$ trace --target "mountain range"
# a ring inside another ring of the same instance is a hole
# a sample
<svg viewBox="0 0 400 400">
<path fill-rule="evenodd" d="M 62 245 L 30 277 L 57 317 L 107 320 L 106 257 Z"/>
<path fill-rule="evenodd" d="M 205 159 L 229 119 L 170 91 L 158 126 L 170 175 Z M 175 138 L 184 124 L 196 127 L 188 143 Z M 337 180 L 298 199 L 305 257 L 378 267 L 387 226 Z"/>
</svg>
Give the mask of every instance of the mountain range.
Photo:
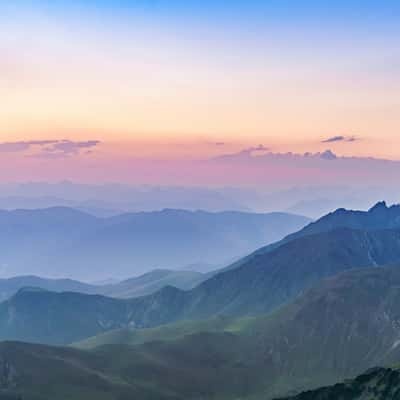
<svg viewBox="0 0 400 400">
<path fill-rule="evenodd" d="M 165 400 L 201 399 L 224 400 L 235 398 L 254 400 L 269 399 L 331 384 L 356 375 L 374 366 L 391 366 L 400 359 L 400 328 L 398 324 L 400 317 L 400 267 L 351 270 L 328 279 L 270 315 L 250 318 L 230 319 L 220 317 L 199 323 L 195 322 L 192 331 L 189 322 L 154 329 L 141 331 L 139 340 L 134 339 L 127 345 L 126 335 L 110 344 L 103 340 L 88 350 L 8 342 L 0 343 L 0 366 L 3 392 L 19 395 L 24 399 L 91 399 L 100 398 L 108 400 L 136 398 Z M 170 337 L 162 337 L 169 330 Z M 138 333 L 132 330 L 132 337 Z"/>
<path fill-rule="evenodd" d="M 195 212 L 169 209 L 157 212 L 146 212 L 120 215 L 107 218 L 100 218 L 69 208 L 58 207 L 49 209 L 5 211 L 0 211 L 0 273 L 3 277 L 21 275 L 37 275 L 57 278 L 62 277 L 84 280 L 97 280 L 108 279 L 111 275 L 116 278 L 124 278 L 141 274 L 157 268 L 180 269 L 193 263 L 223 265 L 255 249 L 265 243 L 271 243 L 302 227 L 311 220 L 304 217 L 281 213 L 257 214 L 234 212 L 211 213 L 200 211 Z"/>
<path fill-rule="evenodd" d="M 326 217 L 312 225 L 313 233 L 296 235 L 270 250 L 246 258 L 242 265 L 215 274 L 190 290 L 181 290 L 172 286 L 167 286 L 147 296 L 124 300 L 110 299 L 106 297 L 72 293 L 52 293 L 41 290 L 22 290 L 0 305 L 0 339 L 14 339 L 56 344 L 65 344 L 113 329 L 131 326 L 138 328 L 152 327 L 181 320 L 205 319 L 220 315 L 235 316 L 261 315 L 272 311 L 293 300 L 307 289 L 317 284 L 323 279 L 347 270 L 400 263 L 400 231 L 391 229 L 350 229 L 333 223 L 333 230 L 321 229 L 322 233 L 315 233 L 318 224 L 325 225 Z M 366 228 L 370 228 L 369 219 L 379 210 L 383 215 L 382 219 L 399 209 L 380 204 L 365 214 L 346 212 L 349 216 L 367 221 Z M 349 225 L 354 224 L 353 218 L 342 218 L 343 210 L 335 213 L 343 223 L 350 220 Z M 387 219 L 385 224 L 380 224 L 377 228 L 393 227 L 391 219 Z M 67 326 L 74 326 L 66 337 L 63 327 Z M 85 320 L 84 326 L 79 322 L 81 318 Z M 358 228 L 364 226 L 357 223 Z M 74 307 L 66 306 L 74 303 Z"/>
<path fill-rule="evenodd" d="M 111 298 L 112 293 L 93 294 L 70 291 L 55 292 L 36 287 L 23 287 L 0 304 L 0 340 L 19 340 L 32 343 L 4 342 L 0 344 L 0 394 L 14 400 L 87 399 L 121 400 L 133 398 L 165 400 L 232 400 L 266 400 L 286 396 L 299 400 L 358 400 L 395 398 L 399 386 L 398 371 L 394 366 L 400 361 L 400 207 L 379 203 L 367 212 L 337 210 L 271 246 L 264 247 L 225 269 L 194 279 L 193 288 L 184 290 L 164 284 L 169 272 L 155 271 L 119 288 L 121 294 L 160 281 L 162 288 L 142 297 Z M 118 287 L 118 283 L 97 287 L 106 288 Z"/>
<path fill-rule="evenodd" d="M 99 294 L 119 298 L 133 298 L 151 294 L 161 289 L 166 286 L 172 286 L 184 290 L 190 289 L 210 277 L 211 273 L 203 274 L 195 271 L 175 270 L 162 270 L 161 269 L 151 271 L 139 276 L 118 282 L 110 283 L 91 284 L 69 279 L 48 279 L 35 276 L 21 276 L 5 279 L 0 279 L 0 301 L 7 300 L 15 294 L 21 289 L 28 287 L 32 287 L 39 288 L 54 292 L 77 292 L 87 294 Z"/>
<path fill-rule="evenodd" d="M 364 230 L 400 229 L 400 205 L 387 206 L 386 202 L 382 201 L 377 203 L 367 211 L 348 210 L 341 208 L 322 217 L 316 221 L 307 225 L 303 228 L 295 232 L 290 234 L 281 240 L 262 247 L 249 255 L 237 261 L 226 269 L 236 268 L 254 256 L 267 253 L 274 249 L 295 239 L 309 235 L 327 232 L 337 229 L 344 228 Z"/>
</svg>

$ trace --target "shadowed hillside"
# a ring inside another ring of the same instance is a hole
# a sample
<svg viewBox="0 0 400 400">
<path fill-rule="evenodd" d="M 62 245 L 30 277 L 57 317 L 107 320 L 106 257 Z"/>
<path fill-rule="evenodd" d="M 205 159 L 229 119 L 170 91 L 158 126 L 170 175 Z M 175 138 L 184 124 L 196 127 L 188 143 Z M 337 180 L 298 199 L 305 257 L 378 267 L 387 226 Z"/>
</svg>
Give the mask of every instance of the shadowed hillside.
<svg viewBox="0 0 400 400">
<path fill-rule="evenodd" d="M 240 266 L 246 263 L 253 257 L 267 253 L 295 239 L 306 236 L 332 231 L 332 230 L 346 228 L 360 230 L 373 230 L 396 229 L 400 229 L 400 205 L 392 205 L 389 208 L 385 202 L 380 202 L 367 211 L 360 211 L 348 210 L 341 208 L 322 217 L 316 221 L 305 226 L 304 228 L 289 235 L 280 241 L 271 244 L 261 248 L 249 255 L 225 268 L 232 269 Z"/>
</svg>

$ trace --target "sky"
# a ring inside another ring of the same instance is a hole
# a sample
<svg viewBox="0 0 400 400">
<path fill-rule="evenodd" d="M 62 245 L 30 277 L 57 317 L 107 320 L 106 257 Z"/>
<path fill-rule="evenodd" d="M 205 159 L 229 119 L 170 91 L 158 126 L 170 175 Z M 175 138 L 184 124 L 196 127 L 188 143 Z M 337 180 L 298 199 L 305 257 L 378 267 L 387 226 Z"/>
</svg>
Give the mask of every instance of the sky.
<svg viewBox="0 0 400 400">
<path fill-rule="evenodd" d="M 57 180 L 67 179 L 89 182 L 119 181 L 131 183 L 224 185 L 262 184 L 278 182 L 304 182 L 351 179 L 365 181 L 398 179 L 400 153 L 400 3 L 395 1 L 277 1 L 180 1 L 12 0 L 0 4 L 0 181 Z M 325 157 L 329 149 L 336 157 Z"/>
</svg>

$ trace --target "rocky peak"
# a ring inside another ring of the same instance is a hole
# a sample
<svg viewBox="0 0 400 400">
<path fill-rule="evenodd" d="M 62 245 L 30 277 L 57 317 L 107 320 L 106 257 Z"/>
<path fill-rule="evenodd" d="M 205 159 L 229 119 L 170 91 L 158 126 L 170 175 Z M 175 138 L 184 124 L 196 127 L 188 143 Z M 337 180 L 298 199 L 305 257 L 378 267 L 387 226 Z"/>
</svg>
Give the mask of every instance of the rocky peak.
<svg viewBox="0 0 400 400">
<path fill-rule="evenodd" d="M 368 212 L 371 213 L 387 211 L 389 209 L 386 202 L 384 201 L 382 201 L 377 203 L 371 208 L 370 208 Z"/>
</svg>

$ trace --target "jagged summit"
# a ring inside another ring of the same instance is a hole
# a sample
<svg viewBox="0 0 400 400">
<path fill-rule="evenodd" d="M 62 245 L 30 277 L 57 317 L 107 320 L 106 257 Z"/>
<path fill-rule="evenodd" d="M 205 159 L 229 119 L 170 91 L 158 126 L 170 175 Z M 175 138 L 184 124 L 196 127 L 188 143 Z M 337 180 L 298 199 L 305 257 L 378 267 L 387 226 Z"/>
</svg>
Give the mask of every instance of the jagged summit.
<svg viewBox="0 0 400 400">
<path fill-rule="evenodd" d="M 386 210 L 390 207 L 388 207 L 386 201 L 381 201 L 377 203 L 367 211 L 369 212 L 373 212 L 381 210 Z"/>
<path fill-rule="evenodd" d="M 343 208 L 339 208 L 332 212 L 309 224 L 302 229 L 285 237 L 283 240 L 261 248 L 248 256 L 231 265 L 227 269 L 237 268 L 245 263 L 254 256 L 267 253 L 295 239 L 302 237 L 345 228 L 364 231 L 383 230 L 400 230 L 400 204 L 396 204 L 389 207 L 385 201 L 380 201 L 367 211 L 351 210 Z"/>
<path fill-rule="evenodd" d="M 369 230 L 372 229 L 396 229 L 400 228 L 400 205 L 397 204 L 389 206 L 387 205 L 386 201 L 380 201 L 373 206 L 367 211 L 363 211 L 349 210 L 344 208 L 340 208 L 335 211 L 324 216 L 315 222 L 309 225 L 302 230 L 301 233 L 313 233 L 344 227 L 355 229 Z"/>
<path fill-rule="evenodd" d="M 368 213 L 385 215 L 385 214 L 389 216 L 389 218 L 393 218 L 400 217 L 400 204 L 394 204 L 390 206 L 389 207 L 385 201 L 381 201 L 376 204 L 371 208 L 369 209 Z"/>
<path fill-rule="evenodd" d="M 387 229 L 400 229 L 400 205 L 396 204 L 389 207 L 385 201 L 381 201 L 377 203 L 367 211 L 349 210 L 344 208 L 340 208 L 322 217 L 318 220 L 310 224 L 301 230 L 285 238 L 283 242 L 287 242 L 287 241 L 297 237 L 328 231 L 339 228 L 347 228 L 364 230 Z"/>
</svg>

